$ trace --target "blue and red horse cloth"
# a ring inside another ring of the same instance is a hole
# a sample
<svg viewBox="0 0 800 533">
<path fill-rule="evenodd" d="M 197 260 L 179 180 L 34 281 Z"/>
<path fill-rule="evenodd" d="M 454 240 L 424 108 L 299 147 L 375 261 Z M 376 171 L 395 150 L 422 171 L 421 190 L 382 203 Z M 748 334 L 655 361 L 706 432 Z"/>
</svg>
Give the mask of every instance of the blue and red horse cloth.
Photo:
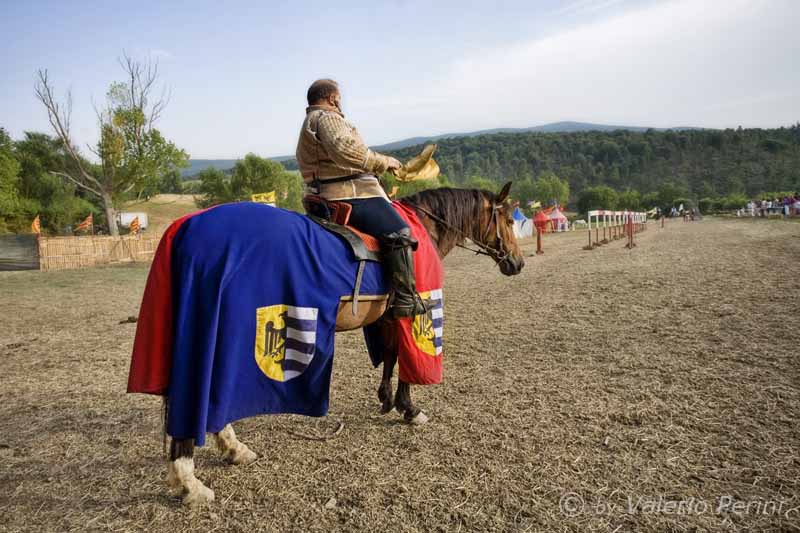
<svg viewBox="0 0 800 533">
<path fill-rule="evenodd" d="M 341 297 L 353 293 L 358 263 L 346 243 L 302 214 L 250 202 L 222 205 L 185 216 L 174 222 L 163 235 L 152 264 L 141 305 L 128 382 L 128 391 L 168 396 L 167 432 L 174 438 L 192 438 L 201 446 L 207 432 L 218 432 L 229 422 L 256 415 L 286 413 L 319 416 L 327 414 L 336 317 Z M 414 255 L 418 290 L 433 301 L 429 315 L 397 321 L 400 378 L 412 384 L 430 384 L 442 382 L 442 265 L 435 246 L 413 210 L 401 202 L 392 203 L 409 225 L 420 244 Z M 362 277 L 360 295 L 386 294 L 388 287 L 380 264 L 368 261 Z M 381 364 L 384 346 L 375 329 L 364 329 L 373 365 Z"/>
</svg>

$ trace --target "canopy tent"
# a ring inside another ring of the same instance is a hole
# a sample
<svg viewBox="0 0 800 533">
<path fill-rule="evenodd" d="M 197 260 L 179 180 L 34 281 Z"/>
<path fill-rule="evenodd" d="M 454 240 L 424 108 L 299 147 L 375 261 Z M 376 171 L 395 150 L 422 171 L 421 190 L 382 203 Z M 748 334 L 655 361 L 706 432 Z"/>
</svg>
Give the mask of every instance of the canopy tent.
<svg viewBox="0 0 800 533">
<path fill-rule="evenodd" d="M 557 231 L 555 232 L 566 231 L 569 229 L 569 223 L 567 218 L 560 210 L 557 206 L 552 209 L 548 216 L 551 224 L 551 231 Z"/>
<path fill-rule="evenodd" d="M 518 207 L 516 207 L 512 215 L 514 222 L 514 233 L 517 239 L 531 237 L 533 233 L 533 222 L 522 213 Z"/>
<path fill-rule="evenodd" d="M 535 226 L 543 233 L 550 231 L 551 224 L 548 215 L 544 212 L 540 210 L 535 213 L 533 221 Z"/>
</svg>

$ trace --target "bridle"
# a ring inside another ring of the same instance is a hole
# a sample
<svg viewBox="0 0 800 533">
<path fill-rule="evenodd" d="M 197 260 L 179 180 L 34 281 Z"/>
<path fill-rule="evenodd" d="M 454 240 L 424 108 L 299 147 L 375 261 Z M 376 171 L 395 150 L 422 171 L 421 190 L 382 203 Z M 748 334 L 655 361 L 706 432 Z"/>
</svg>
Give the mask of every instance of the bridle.
<svg viewBox="0 0 800 533">
<path fill-rule="evenodd" d="M 457 233 L 465 239 L 470 241 L 478 247 L 478 249 L 471 248 L 462 244 L 455 244 L 459 247 L 473 252 L 477 255 L 486 255 L 490 257 L 499 265 L 510 260 L 510 254 L 500 234 L 500 212 L 502 208 L 502 204 L 494 203 L 492 209 L 492 216 L 490 216 L 486 227 L 481 235 L 481 239 L 477 240 L 433 213 L 429 210 L 416 204 L 409 204 L 414 208 L 420 211 L 433 220 L 441 224 L 446 228 Z M 492 222 L 494 222 L 495 226 L 498 248 L 493 247 L 487 243 L 487 238 L 489 234 Z"/>
</svg>

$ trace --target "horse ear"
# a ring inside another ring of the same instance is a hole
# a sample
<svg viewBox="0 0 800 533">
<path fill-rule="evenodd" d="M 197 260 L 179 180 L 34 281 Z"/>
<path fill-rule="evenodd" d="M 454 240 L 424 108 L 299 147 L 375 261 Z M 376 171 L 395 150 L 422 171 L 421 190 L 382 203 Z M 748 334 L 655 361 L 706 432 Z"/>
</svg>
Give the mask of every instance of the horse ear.
<svg viewBox="0 0 800 533">
<path fill-rule="evenodd" d="M 504 202 L 508 196 L 512 183 L 510 181 L 505 184 L 496 198 L 496 204 L 500 204 Z"/>
</svg>

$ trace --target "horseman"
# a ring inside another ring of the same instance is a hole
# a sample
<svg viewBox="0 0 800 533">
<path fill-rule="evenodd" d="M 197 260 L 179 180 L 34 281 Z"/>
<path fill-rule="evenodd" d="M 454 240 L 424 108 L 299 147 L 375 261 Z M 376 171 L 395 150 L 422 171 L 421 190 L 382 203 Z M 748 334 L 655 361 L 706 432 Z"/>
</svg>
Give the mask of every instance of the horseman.
<svg viewBox="0 0 800 533">
<path fill-rule="evenodd" d="M 407 225 L 392 206 L 377 176 L 386 171 L 398 171 L 402 165 L 397 159 L 376 152 L 368 148 L 355 128 L 345 119 L 341 106 L 341 96 L 337 82 L 329 79 L 319 79 L 311 85 L 307 93 L 308 104 L 296 151 L 296 157 L 305 185 L 305 195 L 317 195 L 328 201 L 344 202 L 353 207 L 348 223 L 360 231 L 378 239 L 381 244 L 383 260 L 394 292 L 389 311 L 394 318 L 412 316 L 426 313 L 425 304 L 416 291 L 412 250 L 416 249 L 417 243 Z"/>
</svg>

